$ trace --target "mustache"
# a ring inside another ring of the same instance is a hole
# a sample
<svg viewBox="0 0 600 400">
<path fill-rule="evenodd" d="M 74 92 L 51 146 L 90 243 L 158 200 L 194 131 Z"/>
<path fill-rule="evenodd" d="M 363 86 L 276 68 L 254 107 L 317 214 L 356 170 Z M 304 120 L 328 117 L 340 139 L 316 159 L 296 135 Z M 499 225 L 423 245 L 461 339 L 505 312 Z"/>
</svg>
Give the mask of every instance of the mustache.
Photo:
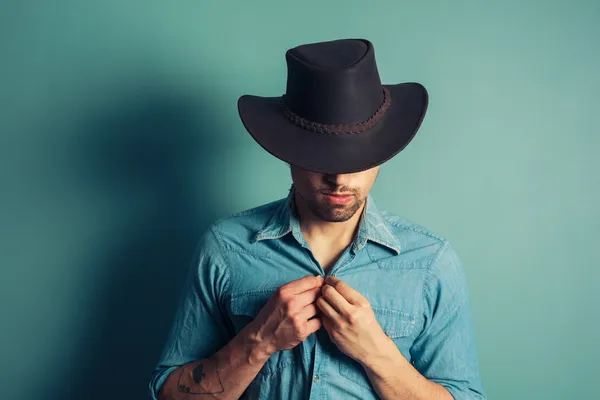
<svg viewBox="0 0 600 400">
<path fill-rule="evenodd" d="M 339 188 L 323 188 L 319 190 L 320 193 L 327 194 L 337 194 L 352 195 L 356 196 L 358 193 L 358 191 L 343 187 Z"/>
</svg>

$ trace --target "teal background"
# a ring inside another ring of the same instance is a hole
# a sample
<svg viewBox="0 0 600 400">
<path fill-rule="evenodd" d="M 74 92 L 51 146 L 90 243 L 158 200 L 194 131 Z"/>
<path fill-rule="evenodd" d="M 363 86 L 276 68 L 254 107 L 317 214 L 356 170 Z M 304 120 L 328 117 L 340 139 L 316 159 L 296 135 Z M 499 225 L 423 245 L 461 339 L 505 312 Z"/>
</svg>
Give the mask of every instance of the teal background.
<svg viewBox="0 0 600 400">
<path fill-rule="evenodd" d="M 286 165 L 261 149 L 245 131 L 237 116 L 236 99 L 245 93 L 277 97 L 285 91 L 285 50 L 303 43 L 347 37 L 366 37 L 374 43 L 382 82 L 419 81 L 430 93 L 429 112 L 417 136 L 404 151 L 384 165 L 372 192 L 379 204 L 452 240 L 464 263 L 470 288 L 484 386 L 491 400 L 596 399 L 600 328 L 597 291 L 600 274 L 597 261 L 600 190 L 599 127 L 600 3 L 595 1 L 455 1 L 451 2 L 281 1 L 3 1 L 0 10 L 0 177 L 1 181 L 0 376 L 3 399 L 146 399 L 148 378 L 165 339 L 182 281 L 199 234 L 213 219 L 285 196 L 291 180 Z"/>
</svg>

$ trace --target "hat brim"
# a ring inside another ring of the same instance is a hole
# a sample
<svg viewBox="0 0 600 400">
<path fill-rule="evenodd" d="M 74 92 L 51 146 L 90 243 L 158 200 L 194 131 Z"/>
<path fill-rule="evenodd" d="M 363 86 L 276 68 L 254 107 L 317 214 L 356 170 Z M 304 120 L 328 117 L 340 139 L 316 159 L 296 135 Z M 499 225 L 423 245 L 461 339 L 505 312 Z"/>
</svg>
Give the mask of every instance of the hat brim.
<svg viewBox="0 0 600 400">
<path fill-rule="evenodd" d="M 316 172 L 341 174 L 358 172 L 372 168 L 383 163 L 396 155 L 408 145 L 416 134 L 424 118 L 428 104 L 428 93 L 420 83 L 408 82 L 383 86 L 389 89 L 392 101 L 391 105 L 382 118 L 372 129 L 356 134 L 341 134 L 319 133 L 304 129 L 292 123 L 283 113 L 279 102 L 281 97 L 265 97 L 250 95 L 243 95 L 238 100 L 238 112 L 246 129 L 258 144 L 274 156 L 292 165 Z"/>
</svg>

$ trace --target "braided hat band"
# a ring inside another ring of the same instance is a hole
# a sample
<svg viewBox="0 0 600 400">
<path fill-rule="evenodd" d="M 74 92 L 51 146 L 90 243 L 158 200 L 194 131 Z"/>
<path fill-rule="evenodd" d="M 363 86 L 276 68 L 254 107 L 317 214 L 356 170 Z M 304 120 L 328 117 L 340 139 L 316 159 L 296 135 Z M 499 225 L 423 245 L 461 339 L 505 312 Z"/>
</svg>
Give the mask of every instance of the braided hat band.
<svg viewBox="0 0 600 400">
<path fill-rule="evenodd" d="M 285 94 L 280 97 L 280 104 L 286 117 L 294 124 L 304 129 L 319 133 L 338 134 L 357 134 L 373 128 L 389 108 L 391 104 L 391 96 L 389 90 L 385 87 L 383 87 L 384 100 L 376 112 L 369 118 L 361 122 L 354 124 L 323 124 L 308 120 L 296 114 L 290 110 L 285 102 Z"/>
</svg>

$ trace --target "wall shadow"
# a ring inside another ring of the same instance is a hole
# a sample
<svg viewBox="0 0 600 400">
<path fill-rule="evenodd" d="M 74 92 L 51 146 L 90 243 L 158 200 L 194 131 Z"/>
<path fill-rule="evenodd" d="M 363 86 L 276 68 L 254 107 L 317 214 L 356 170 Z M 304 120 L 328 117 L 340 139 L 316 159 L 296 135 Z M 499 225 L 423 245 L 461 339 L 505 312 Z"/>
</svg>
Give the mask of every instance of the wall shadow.
<svg viewBox="0 0 600 400">
<path fill-rule="evenodd" d="M 83 334 L 78 338 L 70 365 L 73 374 L 53 383 L 56 387 L 46 391 L 47 398 L 99 400 L 114 399 L 140 400 L 149 398 L 148 381 L 168 334 L 182 284 L 199 236 L 222 211 L 218 199 L 213 197 L 219 150 L 226 144 L 218 137 L 219 127 L 198 117 L 211 99 L 193 99 L 179 94 L 154 92 L 143 95 L 136 94 L 129 102 L 116 101 L 112 108 L 89 118 L 81 128 L 83 133 L 70 151 L 68 163 L 71 167 L 73 179 L 93 186 L 108 199 L 113 199 L 108 207 L 117 208 L 112 214 L 123 217 L 109 237 L 96 238 L 85 253 L 81 268 L 90 268 L 94 272 L 89 275 L 102 279 L 83 283 L 91 290 L 83 306 L 86 316 L 77 324 L 84 324 Z"/>
</svg>

